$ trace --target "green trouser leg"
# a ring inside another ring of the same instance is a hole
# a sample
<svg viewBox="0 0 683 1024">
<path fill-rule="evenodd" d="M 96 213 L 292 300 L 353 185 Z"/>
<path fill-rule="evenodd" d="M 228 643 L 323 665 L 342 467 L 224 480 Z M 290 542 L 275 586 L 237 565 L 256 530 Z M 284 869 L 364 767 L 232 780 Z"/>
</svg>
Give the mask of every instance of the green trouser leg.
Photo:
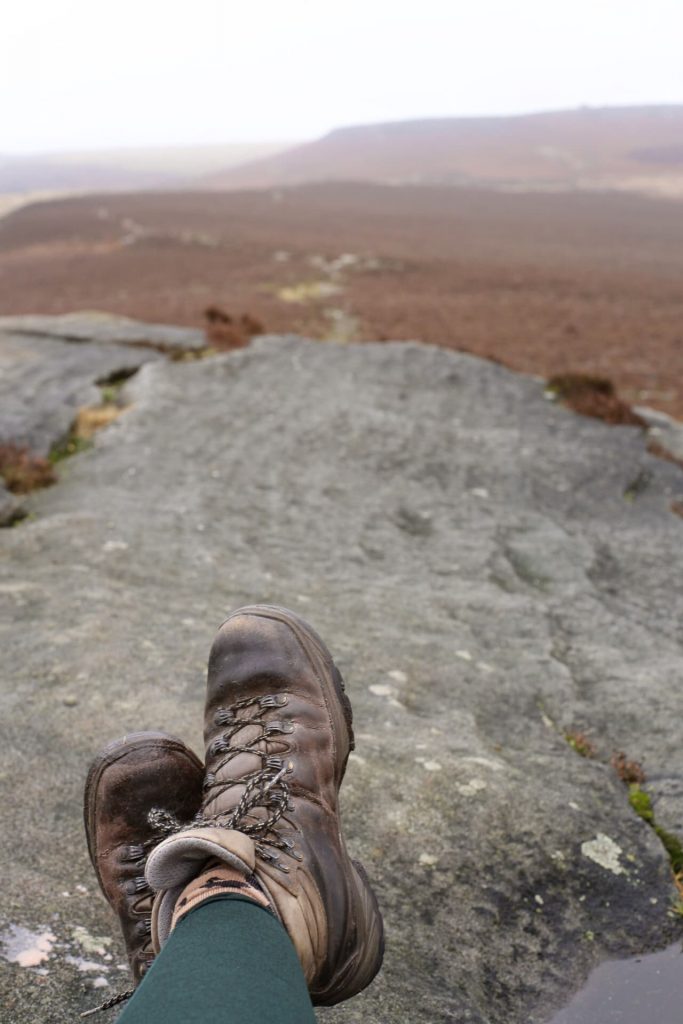
<svg viewBox="0 0 683 1024">
<path fill-rule="evenodd" d="M 267 911 L 254 902 L 237 896 L 223 896 L 207 901 L 191 911 L 180 921 L 116 1024 L 316 1024 L 304 976 L 291 940 L 280 923 Z"/>
</svg>

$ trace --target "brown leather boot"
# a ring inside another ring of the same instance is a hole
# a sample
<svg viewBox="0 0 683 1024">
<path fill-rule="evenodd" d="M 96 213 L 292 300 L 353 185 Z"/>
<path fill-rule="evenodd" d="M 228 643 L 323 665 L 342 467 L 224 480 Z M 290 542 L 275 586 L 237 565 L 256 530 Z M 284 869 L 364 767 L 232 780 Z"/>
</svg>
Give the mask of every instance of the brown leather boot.
<svg viewBox="0 0 683 1024">
<path fill-rule="evenodd" d="M 174 829 L 192 819 L 200 807 L 202 796 L 203 766 L 193 752 L 179 739 L 161 732 L 143 732 L 130 734 L 108 745 L 93 761 L 86 780 L 84 799 L 84 820 L 90 858 L 103 894 L 119 917 L 135 986 L 155 958 L 151 938 L 151 916 L 153 895 L 145 879 L 144 870 L 149 852 Z"/>
<path fill-rule="evenodd" d="M 377 902 L 362 865 L 349 859 L 341 829 L 337 797 L 353 742 L 351 708 L 340 676 L 325 645 L 307 623 L 283 608 L 251 605 L 232 614 L 218 632 L 210 655 L 205 725 L 206 759 L 205 795 L 201 816 L 195 826 L 168 838 L 153 851 L 147 865 L 147 880 L 160 891 L 154 907 L 153 932 L 157 950 L 167 937 L 175 904 L 185 885 L 213 858 L 239 870 L 249 883 L 260 886 L 295 944 L 314 1004 L 331 1006 L 356 994 L 371 982 L 381 966 L 383 951 L 383 924 Z"/>
</svg>

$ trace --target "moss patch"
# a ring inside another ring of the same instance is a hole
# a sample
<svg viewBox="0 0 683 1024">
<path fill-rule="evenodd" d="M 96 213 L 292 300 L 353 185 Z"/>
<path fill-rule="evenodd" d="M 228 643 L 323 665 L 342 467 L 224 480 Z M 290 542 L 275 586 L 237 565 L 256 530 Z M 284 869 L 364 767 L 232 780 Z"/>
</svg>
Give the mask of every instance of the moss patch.
<svg viewBox="0 0 683 1024">
<path fill-rule="evenodd" d="M 120 404 L 116 401 L 103 401 L 102 405 L 84 407 L 80 408 L 66 438 L 54 445 L 50 453 L 49 459 L 52 465 L 87 450 L 92 446 L 92 438 L 97 431 L 109 425 L 121 415 L 128 407 Z M 103 395 L 108 388 L 117 389 L 116 384 L 102 386 Z"/>
<path fill-rule="evenodd" d="M 665 829 L 657 823 L 650 795 L 643 786 L 646 780 L 645 773 L 639 761 L 629 760 L 624 751 L 614 751 L 609 763 L 620 779 L 628 788 L 628 799 L 631 807 L 639 817 L 651 827 L 666 850 L 671 866 L 674 882 L 682 897 L 672 909 L 672 912 L 683 916 L 683 843 L 679 837 Z M 576 753 L 583 757 L 595 758 L 598 752 L 595 746 L 581 731 L 570 730 L 564 733 L 564 738 Z"/>
<path fill-rule="evenodd" d="M 63 441 L 59 442 L 52 447 L 49 457 L 50 462 L 55 465 L 67 458 L 89 449 L 92 445 L 92 441 L 77 437 L 71 432 Z"/>
<path fill-rule="evenodd" d="M 683 874 L 683 846 L 677 837 L 657 824 L 650 796 L 638 783 L 632 783 L 629 787 L 629 803 L 636 813 L 653 828 L 667 852 L 675 877 Z"/>
</svg>

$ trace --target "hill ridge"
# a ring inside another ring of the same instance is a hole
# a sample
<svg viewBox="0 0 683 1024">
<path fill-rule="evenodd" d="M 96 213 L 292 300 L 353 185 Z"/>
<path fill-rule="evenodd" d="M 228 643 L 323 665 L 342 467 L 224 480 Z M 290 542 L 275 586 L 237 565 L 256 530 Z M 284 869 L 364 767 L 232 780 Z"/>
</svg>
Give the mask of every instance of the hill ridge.
<svg viewBox="0 0 683 1024">
<path fill-rule="evenodd" d="M 677 171 L 677 159 L 662 158 L 660 154 L 677 153 L 683 137 L 683 105 L 670 104 L 658 106 L 590 107 L 516 115 L 414 119 L 343 126 L 332 130 L 320 138 L 206 178 L 204 183 L 211 188 L 274 188 L 319 182 L 356 181 L 383 184 L 423 184 L 486 185 L 490 187 L 565 188 L 603 188 L 683 195 L 683 173 Z"/>
</svg>

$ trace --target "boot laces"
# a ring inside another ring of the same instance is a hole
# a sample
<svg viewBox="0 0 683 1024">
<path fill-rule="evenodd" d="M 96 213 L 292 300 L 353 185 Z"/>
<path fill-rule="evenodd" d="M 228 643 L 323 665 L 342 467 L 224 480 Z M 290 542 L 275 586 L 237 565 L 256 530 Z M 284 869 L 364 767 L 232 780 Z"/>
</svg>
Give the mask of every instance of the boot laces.
<svg viewBox="0 0 683 1024">
<path fill-rule="evenodd" d="M 134 993 L 134 988 L 120 993 L 112 997 L 108 1000 L 97 1006 L 80 1014 L 81 1019 L 86 1018 L 97 1013 L 110 1009 L 129 999 Z"/>
<path fill-rule="evenodd" d="M 265 716 L 288 703 L 286 695 L 278 694 L 242 699 L 228 708 L 218 708 L 214 717 L 215 724 L 227 727 L 209 748 L 212 754 L 225 754 L 214 771 L 206 775 L 204 806 L 222 794 L 236 787 L 245 787 L 237 804 L 228 812 L 207 816 L 200 812 L 192 827 L 201 827 L 209 824 L 237 830 L 253 838 L 257 853 L 283 872 L 290 870 L 279 860 L 279 851 L 300 859 L 291 840 L 285 837 L 276 827 L 291 808 L 291 790 L 286 778 L 295 769 L 292 762 L 268 753 L 268 740 L 279 734 L 287 735 L 293 731 L 292 723 L 285 720 L 265 720 Z M 261 768 L 233 779 L 224 779 L 220 776 L 238 754 L 257 755 L 261 761 Z M 245 743 L 232 743 L 233 737 L 249 725 L 259 725 L 260 733 Z M 236 712 L 251 708 L 250 712 L 237 717 Z"/>
</svg>

